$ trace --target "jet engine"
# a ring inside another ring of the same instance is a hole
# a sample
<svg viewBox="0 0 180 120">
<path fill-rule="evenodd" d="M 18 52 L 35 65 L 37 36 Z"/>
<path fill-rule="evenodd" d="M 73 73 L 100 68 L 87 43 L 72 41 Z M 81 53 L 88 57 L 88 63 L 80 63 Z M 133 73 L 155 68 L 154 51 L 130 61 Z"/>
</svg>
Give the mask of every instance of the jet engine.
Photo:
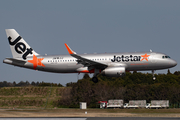
<svg viewBox="0 0 180 120">
<path fill-rule="evenodd" d="M 102 71 L 101 74 L 106 76 L 113 77 L 120 77 L 125 75 L 125 67 L 108 67 Z"/>
</svg>

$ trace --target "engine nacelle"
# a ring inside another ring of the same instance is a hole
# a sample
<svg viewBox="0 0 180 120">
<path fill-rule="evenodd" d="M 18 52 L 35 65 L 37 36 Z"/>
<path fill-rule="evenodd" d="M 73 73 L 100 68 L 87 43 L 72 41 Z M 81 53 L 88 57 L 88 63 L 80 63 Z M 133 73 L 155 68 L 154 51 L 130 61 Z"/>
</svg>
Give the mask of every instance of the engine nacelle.
<svg viewBox="0 0 180 120">
<path fill-rule="evenodd" d="M 103 75 L 111 77 L 120 77 L 125 75 L 125 67 L 109 67 L 105 69 L 100 73 Z"/>
</svg>

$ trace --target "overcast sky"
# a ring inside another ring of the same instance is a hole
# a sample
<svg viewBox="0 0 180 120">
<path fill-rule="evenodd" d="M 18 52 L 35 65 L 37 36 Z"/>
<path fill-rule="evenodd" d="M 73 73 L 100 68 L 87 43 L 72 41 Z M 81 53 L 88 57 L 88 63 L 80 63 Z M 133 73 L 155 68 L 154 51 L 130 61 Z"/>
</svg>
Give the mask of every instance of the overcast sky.
<svg viewBox="0 0 180 120">
<path fill-rule="evenodd" d="M 80 54 L 87 53 L 124 52 L 139 52 L 148 51 L 151 49 L 156 52 L 161 52 L 170 56 L 179 63 L 180 59 L 180 4 L 180 0 L 62 0 L 5 0 L 0 2 L 0 38 L 1 42 L 0 46 L 0 72 L 1 70 L 0 81 L 17 82 L 24 81 L 35 82 L 39 81 L 59 83 L 64 85 L 69 82 L 77 82 L 77 74 L 63 74 L 51 73 L 36 71 L 4 64 L 3 59 L 7 57 L 12 57 L 5 30 L 12 28 L 16 30 L 36 52 L 43 55 L 46 54 L 50 55 L 57 54 L 68 54 L 68 53 L 64 45 L 66 42 L 75 52 Z M 178 65 L 175 67 L 170 69 L 171 72 L 180 71 L 180 66 Z M 154 72 L 157 73 L 167 73 L 167 69 Z"/>
</svg>

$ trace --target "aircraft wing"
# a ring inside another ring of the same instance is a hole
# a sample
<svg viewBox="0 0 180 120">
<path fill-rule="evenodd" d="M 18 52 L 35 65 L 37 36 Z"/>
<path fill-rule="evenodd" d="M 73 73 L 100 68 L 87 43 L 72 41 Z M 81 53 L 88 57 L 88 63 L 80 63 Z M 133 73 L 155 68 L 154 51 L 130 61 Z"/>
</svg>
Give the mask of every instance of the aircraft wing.
<svg viewBox="0 0 180 120">
<path fill-rule="evenodd" d="M 65 43 L 65 45 L 70 55 L 76 58 L 78 63 L 81 64 L 82 64 L 86 67 L 93 67 L 97 69 L 106 69 L 104 68 L 108 67 L 108 65 L 103 63 L 97 62 L 83 57 L 77 54 L 75 53 L 77 52 L 72 51 L 70 47 Z"/>
</svg>

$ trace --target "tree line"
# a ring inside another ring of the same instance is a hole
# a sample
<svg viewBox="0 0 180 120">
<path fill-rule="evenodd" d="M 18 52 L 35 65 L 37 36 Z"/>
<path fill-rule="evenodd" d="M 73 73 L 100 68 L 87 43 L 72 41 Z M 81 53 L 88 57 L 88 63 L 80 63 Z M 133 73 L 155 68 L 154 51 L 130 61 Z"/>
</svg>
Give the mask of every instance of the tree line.
<svg viewBox="0 0 180 120">
<path fill-rule="evenodd" d="M 174 107 L 172 106 L 180 107 L 180 72 L 178 71 L 172 74 L 172 73 L 168 70 L 167 74 L 158 74 L 160 75 L 155 74 L 156 80 L 151 79 L 153 78 L 152 74 L 147 73 L 133 72 L 134 73 L 127 72 L 125 77 L 107 77 L 100 75 L 98 76 L 99 82 L 97 83 L 93 83 L 87 74 L 84 75 L 83 79 L 77 81 L 77 83 L 70 84 L 72 88 L 70 92 L 66 92 L 63 94 L 61 99 L 60 99 L 56 102 L 54 104 L 59 107 L 79 107 L 79 102 L 87 102 L 88 107 L 93 107 L 91 108 L 97 107 L 97 102 L 100 101 L 106 101 L 110 99 L 123 99 L 125 103 L 126 102 L 130 100 L 147 100 L 145 101 L 149 102 L 152 100 L 169 100 L 170 102 L 170 106 Z"/>
<path fill-rule="evenodd" d="M 33 80 L 30 84 L 28 81 L 24 82 L 25 81 L 19 81 L 21 82 L 17 83 L 14 81 L 13 83 L 5 81 L 1 82 L 0 83 L 0 87 L 20 87 L 35 86 L 43 87 L 48 86 L 59 87 L 63 87 L 63 85 L 59 83 L 58 84 L 56 83 L 51 83 L 45 82 L 41 81 L 43 82 L 37 82 L 39 81 L 35 82 Z"/>
<path fill-rule="evenodd" d="M 70 108 L 79 107 L 79 102 L 87 102 L 88 107 L 91 108 L 97 107 L 97 102 L 100 101 L 106 101 L 110 99 L 123 99 L 125 103 L 126 102 L 130 100 L 146 100 L 148 103 L 152 100 L 169 100 L 170 104 L 170 106 L 173 106 L 180 107 L 180 71 L 175 71 L 177 72 L 172 73 L 168 70 L 167 74 L 155 74 L 156 80 L 151 79 L 153 78 L 152 74 L 146 73 L 137 72 L 135 71 L 131 73 L 132 72 L 127 72 L 125 77 L 107 77 L 100 75 L 98 75 L 99 82 L 97 83 L 92 82 L 92 81 L 88 74 L 85 74 L 84 77 L 76 82 L 72 82 L 65 84 L 68 89 L 64 89 L 60 99 L 53 102 L 54 107 L 66 107 Z M 0 82 L 0 87 L 10 87 L 43 86 L 64 87 L 59 83 L 60 84 L 55 83 L 35 82 L 34 81 L 30 83 L 28 81 L 24 82 L 22 81 L 18 83 L 14 82 L 12 83 L 6 81 Z"/>
</svg>

